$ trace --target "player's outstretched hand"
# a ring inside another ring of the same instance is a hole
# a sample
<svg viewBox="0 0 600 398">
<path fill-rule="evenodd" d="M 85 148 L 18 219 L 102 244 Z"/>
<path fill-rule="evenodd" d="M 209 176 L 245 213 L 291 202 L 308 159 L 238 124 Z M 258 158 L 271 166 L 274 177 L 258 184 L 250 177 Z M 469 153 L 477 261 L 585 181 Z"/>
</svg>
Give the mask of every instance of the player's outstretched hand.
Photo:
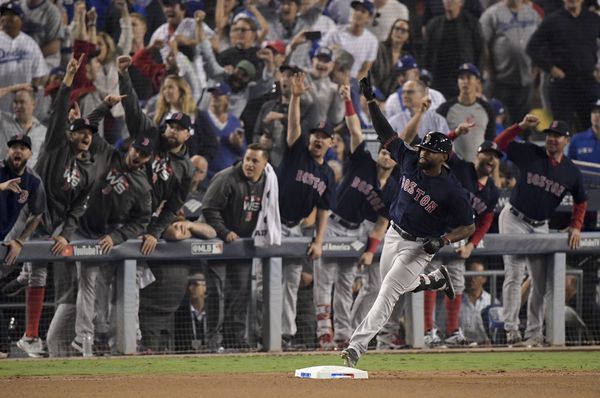
<svg viewBox="0 0 600 398">
<path fill-rule="evenodd" d="M 445 241 L 441 238 L 430 238 L 423 243 L 423 248 L 426 253 L 431 254 L 435 254 L 445 245 Z"/>
<path fill-rule="evenodd" d="M 535 129 L 538 125 L 540 121 L 537 117 L 531 114 L 526 114 L 528 115 L 525 115 L 522 121 L 518 124 L 519 126 L 522 130 Z"/>
<path fill-rule="evenodd" d="M 370 80 L 368 76 L 360 80 L 360 83 L 361 91 L 363 95 L 367 101 L 373 101 L 374 99 L 373 88 L 372 88 Z"/>
</svg>

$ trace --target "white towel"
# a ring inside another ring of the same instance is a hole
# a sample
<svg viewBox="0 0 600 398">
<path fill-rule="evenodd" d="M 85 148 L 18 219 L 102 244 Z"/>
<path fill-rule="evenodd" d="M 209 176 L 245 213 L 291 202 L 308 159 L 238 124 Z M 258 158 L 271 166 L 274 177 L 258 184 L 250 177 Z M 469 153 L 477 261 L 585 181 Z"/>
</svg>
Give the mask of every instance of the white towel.
<svg viewBox="0 0 600 398">
<path fill-rule="evenodd" d="M 262 247 L 269 245 L 281 245 L 281 223 L 279 210 L 278 191 L 278 185 L 277 176 L 272 166 L 268 163 L 265 169 L 265 185 L 262 200 L 262 206 L 258 216 L 258 220 L 252 235 L 254 239 L 255 246 Z"/>
</svg>

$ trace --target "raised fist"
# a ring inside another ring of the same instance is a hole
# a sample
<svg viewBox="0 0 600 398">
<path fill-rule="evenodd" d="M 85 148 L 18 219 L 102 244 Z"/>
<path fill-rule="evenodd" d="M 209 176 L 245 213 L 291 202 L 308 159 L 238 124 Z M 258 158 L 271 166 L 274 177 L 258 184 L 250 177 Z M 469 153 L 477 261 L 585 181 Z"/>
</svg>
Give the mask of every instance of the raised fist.
<svg viewBox="0 0 600 398">
<path fill-rule="evenodd" d="M 123 73 L 127 72 L 129 65 L 130 67 L 132 63 L 132 59 L 129 55 L 125 55 L 123 56 L 119 56 L 117 59 L 117 66 L 119 73 Z"/>
<path fill-rule="evenodd" d="M 370 81 L 370 80 L 367 76 L 360 80 L 360 82 L 361 92 L 367 101 L 371 101 L 374 100 L 374 96 L 372 87 Z"/>
<path fill-rule="evenodd" d="M 535 116 L 531 114 L 527 114 L 519 124 L 519 127 L 524 130 L 531 129 L 535 129 L 539 123 L 539 119 Z"/>
</svg>

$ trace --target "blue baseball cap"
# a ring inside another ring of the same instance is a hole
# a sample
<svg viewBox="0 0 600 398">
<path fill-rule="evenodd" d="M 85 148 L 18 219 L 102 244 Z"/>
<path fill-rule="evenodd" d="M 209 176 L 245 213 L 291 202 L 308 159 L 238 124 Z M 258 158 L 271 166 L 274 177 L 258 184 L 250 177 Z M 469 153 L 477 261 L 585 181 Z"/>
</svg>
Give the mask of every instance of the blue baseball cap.
<svg viewBox="0 0 600 398">
<path fill-rule="evenodd" d="M 25 17 L 25 15 L 21 8 L 19 4 L 15 2 L 8 2 L 1 5 L 0 6 L 0 15 L 4 14 L 6 12 L 10 12 L 18 16 L 23 20 Z"/>
<path fill-rule="evenodd" d="M 592 111 L 600 110 L 600 98 L 596 100 L 592 105 Z"/>
<path fill-rule="evenodd" d="M 351 2 L 351 7 L 354 9 L 361 7 L 367 10 L 371 16 L 372 15 L 374 14 L 374 7 L 373 3 L 369 0 L 355 0 Z"/>
<path fill-rule="evenodd" d="M 465 73 L 469 73 L 475 76 L 480 79 L 481 79 L 481 75 L 480 71 L 477 66 L 471 63 L 465 63 L 461 65 L 460 65 L 458 69 L 458 74 Z"/>
<path fill-rule="evenodd" d="M 226 95 L 230 95 L 232 91 L 230 86 L 226 83 L 225 82 L 221 82 L 208 89 L 209 92 L 220 96 Z"/>
<path fill-rule="evenodd" d="M 496 98 L 492 98 L 489 102 L 496 116 L 504 115 L 505 113 L 505 108 L 502 102 Z"/>
<path fill-rule="evenodd" d="M 416 60 L 413 56 L 407 55 L 405 55 L 400 58 L 396 63 L 395 67 L 395 71 L 400 73 L 405 72 L 412 69 L 418 69 L 419 67 Z"/>
</svg>

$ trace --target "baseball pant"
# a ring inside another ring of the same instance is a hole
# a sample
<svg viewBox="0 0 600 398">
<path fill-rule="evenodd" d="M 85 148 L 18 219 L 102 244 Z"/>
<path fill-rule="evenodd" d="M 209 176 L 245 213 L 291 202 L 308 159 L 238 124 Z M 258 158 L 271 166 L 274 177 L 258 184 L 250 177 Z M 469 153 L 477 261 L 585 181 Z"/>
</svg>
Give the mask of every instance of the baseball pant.
<svg viewBox="0 0 600 398">
<path fill-rule="evenodd" d="M 366 316 L 374 303 L 381 286 L 380 262 L 374 262 L 364 270 L 362 278 L 363 280 L 363 284 L 356 298 L 352 307 L 352 327 L 355 329 Z"/>
<path fill-rule="evenodd" d="M 77 275 L 75 263 L 54 262 L 52 269 L 53 273 L 56 308 L 50 325 L 47 334 L 47 345 L 50 357 L 61 357 L 73 355 L 73 350 L 70 345 L 75 337 L 76 303 L 77 289 Z"/>
<path fill-rule="evenodd" d="M 57 305 L 56 309 L 47 333 L 46 342 L 50 358 L 51 357 L 64 357 L 72 355 L 73 351 L 70 345 L 75 337 L 76 304 L 69 304 L 63 303 Z"/>
<path fill-rule="evenodd" d="M 423 251 L 422 242 L 409 241 L 402 238 L 392 227 L 387 230 L 380 263 L 382 280 L 381 288 L 372 308 L 351 337 L 349 346 L 357 351 L 359 356 L 365 353 L 372 338 L 382 329 L 392 313 L 394 307 L 400 296 L 415 289 L 420 283 L 420 275 L 433 256 Z"/>
<path fill-rule="evenodd" d="M 286 258 L 282 259 L 283 286 L 282 315 L 282 335 L 293 336 L 297 333 L 297 328 L 295 320 L 297 311 L 297 298 L 301 275 L 303 266 L 308 260 L 305 254 L 303 258 Z M 282 224 L 282 237 L 302 237 L 303 233 L 300 225 L 289 228 Z"/>
<path fill-rule="evenodd" d="M 89 336 L 94 337 L 95 329 L 94 319 L 96 320 L 97 330 L 98 333 L 107 333 L 109 328 L 109 318 L 110 284 L 117 266 L 119 262 L 77 262 L 78 286 L 75 330 L 76 334 L 75 340 L 79 343 L 84 342 L 84 337 Z"/>
<path fill-rule="evenodd" d="M 314 301 L 317 317 L 317 336 L 330 335 L 337 341 L 347 341 L 352 332 L 351 317 L 351 310 L 353 298 L 352 287 L 357 271 L 357 260 L 352 258 L 324 258 L 315 262 L 314 273 Z M 363 228 L 349 229 L 344 227 L 335 219 L 330 218 L 326 234 L 327 237 L 349 237 L 364 241 L 365 237 Z M 332 308 L 333 310 L 333 326 L 332 323 Z M 332 304 L 332 291 L 333 293 L 333 307 Z M 335 283 L 335 291 L 333 288 Z"/>
<path fill-rule="evenodd" d="M 225 291 L 226 265 L 221 263 L 215 264 L 209 263 L 205 271 L 206 287 L 205 308 L 206 314 L 207 332 L 206 339 L 209 350 L 216 351 L 223 345 L 223 327 L 225 315 Z"/>
<path fill-rule="evenodd" d="M 504 255 L 503 259 L 505 271 L 505 277 L 503 285 L 503 312 L 505 320 L 504 326 L 506 331 L 519 331 L 519 313 L 521 305 L 521 287 L 527 266 L 532 282 L 530 295 L 528 301 L 528 314 L 526 338 L 542 333 L 544 314 L 544 295 L 551 292 L 551 285 L 547 287 L 547 270 L 543 256 L 527 255 Z M 510 212 L 511 206 L 508 202 L 501 212 L 499 218 L 499 233 L 504 234 L 519 234 L 548 233 L 548 223 L 538 227 L 533 227 Z"/>
</svg>

